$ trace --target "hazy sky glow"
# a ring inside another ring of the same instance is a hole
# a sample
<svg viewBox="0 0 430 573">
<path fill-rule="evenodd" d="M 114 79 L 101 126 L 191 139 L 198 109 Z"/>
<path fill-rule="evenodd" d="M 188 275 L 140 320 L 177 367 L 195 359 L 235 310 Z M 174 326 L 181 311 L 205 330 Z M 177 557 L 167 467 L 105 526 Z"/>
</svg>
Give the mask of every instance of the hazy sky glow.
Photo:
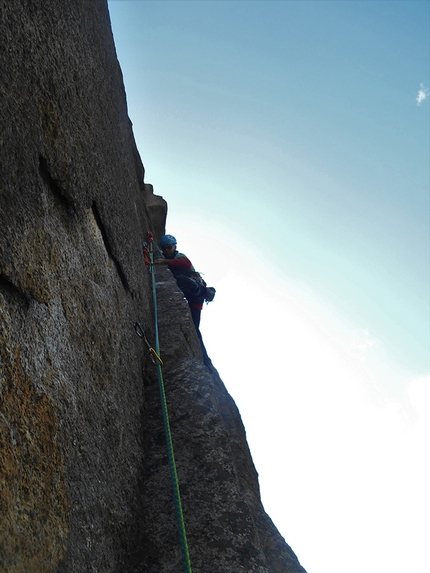
<svg viewBox="0 0 430 573">
<path fill-rule="evenodd" d="M 203 310 L 202 329 L 208 352 L 241 411 L 260 481 L 264 506 L 309 573 L 405 573 L 428 573 L 429 500 L 430 336 L 429 299 L 429 2 L 424 1 L 162 1 L 111 0 L 108 5 L 136 140 L 146 171 L 146 181 L 169 202 L 167 228 L 217 291 L 216 300 Z"/>
</svg>

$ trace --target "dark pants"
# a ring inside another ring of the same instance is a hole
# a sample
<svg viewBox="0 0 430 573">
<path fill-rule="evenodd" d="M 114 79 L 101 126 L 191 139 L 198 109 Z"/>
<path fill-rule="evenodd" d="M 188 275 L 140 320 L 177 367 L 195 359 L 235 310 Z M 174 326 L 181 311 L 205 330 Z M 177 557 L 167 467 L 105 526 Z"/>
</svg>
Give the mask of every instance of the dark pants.
<svg viewBox="0 0 430 573">
<path fill-rule="evenodd" d="M 193 322 L 199 339 L 203 356 L 205 366 L 209 366 L 212 364 L 205 347 L 203 341 L 201 333 L 199 328 L 201 316 L 201 310 L 191 306 L 190 301 L 188 301 L 191 312 Z"/>
<path fill-rule="evenodd" d="M 206 290 L 205 286 L 191 278 L 180 275 L 176 277 L 176 279 L 178 284 L 189 304 L 193 321 L 200 343 L 205 365 L 209 367 L 212 364 L 205 348 L 200 330 L 201 309 L 196 308 L 191 304 L 194 303 L 200 305 L 204 304 L 204 298 Z"/>
</svg>

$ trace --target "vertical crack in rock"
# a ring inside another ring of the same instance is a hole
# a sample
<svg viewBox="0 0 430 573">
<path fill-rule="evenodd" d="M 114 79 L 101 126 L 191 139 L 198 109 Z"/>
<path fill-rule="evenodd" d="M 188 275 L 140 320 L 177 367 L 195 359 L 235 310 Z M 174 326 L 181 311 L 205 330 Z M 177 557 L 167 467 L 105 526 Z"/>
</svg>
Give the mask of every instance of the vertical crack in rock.
<svg viewBox="0 0 430 573">
<path fill-rule="evenodd" d="M 74 214 L 75 210 L 73 204 L 59 184 L 52 176 L 48 168 L 47 161 L 43 156 L 39 156 L 39 173 L 42 179 L 48 188 L 55 196 L 60 202 L 68 213 L 73 212 Z"/>
<path fill-rule="evenodd" d="M 0 293 L 8 294 L 20 303 L 22 302 L 26 309 L 28 309 L 30 303 L 33 299 L 28 293 L 24 293 L 21 289 L 12 282 L 9 278 L 2 274 L 0 274 Z"/>
<path fill-rule="evenodd" d="M 101 234 L 108 255 L 113 262 L 115 266 L 120 279 L 125 290 L 131 292 L 129 285 L 124 273 L 119 262 L 112 252 L 108 238 L 107 233 L 102 222 L 100 215 L 95 202 L 93 202 L 92 206 L 92 210 L 94 217 Z"/>
</svg>

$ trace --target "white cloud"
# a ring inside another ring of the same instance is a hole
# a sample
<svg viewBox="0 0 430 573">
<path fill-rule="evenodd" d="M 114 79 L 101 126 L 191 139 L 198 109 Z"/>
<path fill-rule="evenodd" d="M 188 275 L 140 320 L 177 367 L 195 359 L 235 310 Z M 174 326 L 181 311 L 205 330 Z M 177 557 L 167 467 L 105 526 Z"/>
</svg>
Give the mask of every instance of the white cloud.
<svg viewBox="0 0 430 573">
<path fill-rule="evenodd" d="M 425 87 L 423 83 L 421 83 L 420 86 L 416 99 L 418 107 L 419 106 L 421 106 L 422 102 L 426 100 L 429 95 L 429 89 Z"/>
</svg>

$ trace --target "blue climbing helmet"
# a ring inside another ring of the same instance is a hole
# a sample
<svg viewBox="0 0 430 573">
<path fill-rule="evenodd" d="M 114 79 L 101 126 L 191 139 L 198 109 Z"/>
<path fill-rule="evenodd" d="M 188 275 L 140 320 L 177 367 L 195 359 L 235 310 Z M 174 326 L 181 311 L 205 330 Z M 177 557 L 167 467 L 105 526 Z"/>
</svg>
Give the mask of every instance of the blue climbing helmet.
<svg viewBox="0 0 430 573">
<path fill-rule="evenodd" d="M 167 245 L 176 245 L 177 243 L 175 237 L 169 234 L 166 234 L 162 236 L 159 242 L 160 249 Z"/>
</svg>

